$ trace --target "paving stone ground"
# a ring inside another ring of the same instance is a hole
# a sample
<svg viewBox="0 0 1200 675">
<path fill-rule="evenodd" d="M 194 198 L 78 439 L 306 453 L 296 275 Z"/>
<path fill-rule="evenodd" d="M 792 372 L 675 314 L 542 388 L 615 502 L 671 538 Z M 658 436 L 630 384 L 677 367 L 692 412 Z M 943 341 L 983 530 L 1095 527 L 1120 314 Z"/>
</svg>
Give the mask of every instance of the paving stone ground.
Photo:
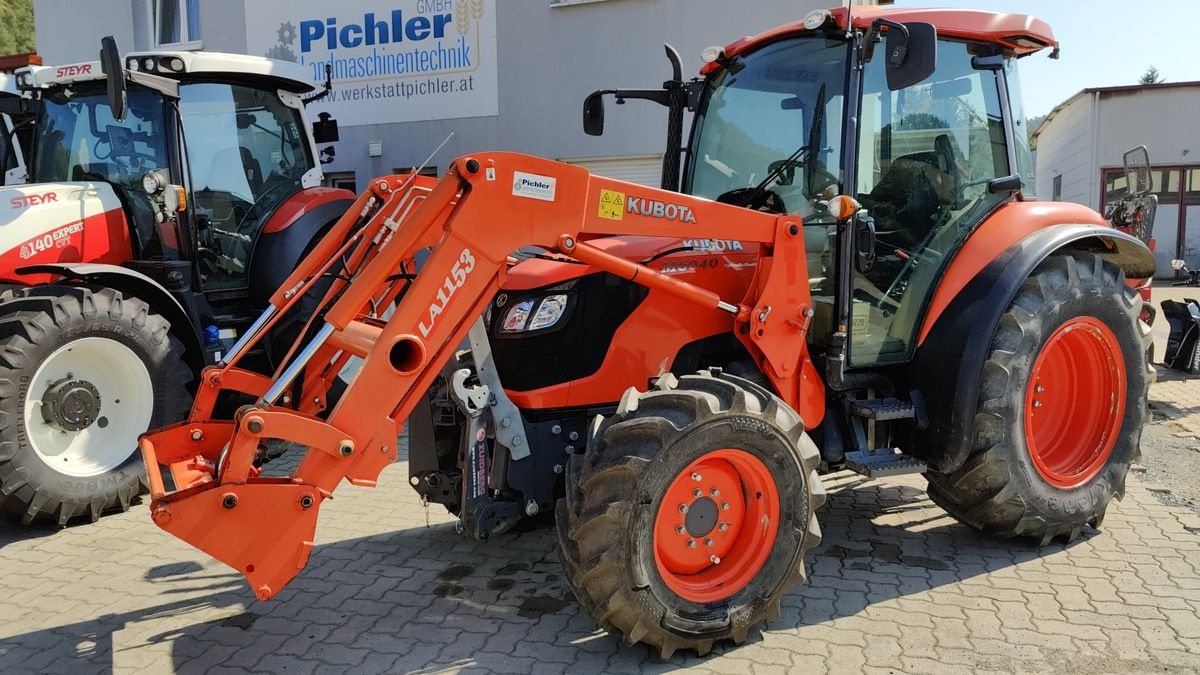
<svg viewBox="0 0 1200 675">
<path fill-rule="evenodd" d="M 1043 547 L 988 539 L 959 524 L 929 501 L 922 478 L 876 481 L 845 473 L 825 477 L 831 497 L 820 515 L 826 539 L 809 557 L 810 582 L 785 596 L 782 615 L 740 647 L 724 646 L 705 659 L 681 655 L 668 662 L 597 631 L 560 579 L 553 533 L 548 527 L 507 535 L 490 544 L 473 544 L 456 536 L 452 520 L 437 507 L 424 511 L 406 484 L 407 468 L 402 462 L 385 470 L 377 490 L 343 487 L 323 509 L 316 546 L 307 569 L 273 601 L 257 602 L 240 576 L 154 527 L 144 504 L 96 523 L 53 532 L 0 524 L 0 673 L 26 672 L 382 672 L 609 673 L 687 671 L 754 674 L 797 672 L 1200 672 L 1200 518 L 1194 510 L 1164 504 L 1135 473 L 1124 500 L 1110 509 L 1102 532 L 1088 532 L 1074 544 Z M 1153 385 L 1152 396 L 1158 415 L 1146 433 L 1155 443 L 1197 446 L 1200 429 L 1200 380 L 1173 380 Z"/>
</svg>

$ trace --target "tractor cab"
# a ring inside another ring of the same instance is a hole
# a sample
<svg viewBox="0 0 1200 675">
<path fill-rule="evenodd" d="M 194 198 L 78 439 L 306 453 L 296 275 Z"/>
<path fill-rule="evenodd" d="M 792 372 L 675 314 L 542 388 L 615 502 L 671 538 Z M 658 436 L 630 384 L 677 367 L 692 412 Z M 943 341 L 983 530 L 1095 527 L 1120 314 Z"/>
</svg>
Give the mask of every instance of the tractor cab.
<svg viewBox="0 0 1200 675">
<path fill-rule="evenodd" d="M 128 221 L 134 260 L 192 263 L 196 290 L 244 296 L 250 287 L 255 248 L 267 223 L 283 203 L 304 190 L 319 186 L 322 179 L 316 143 L 336 141 L 336 133 L 318 138 L 307 128 L 304 107 L 314 89 L 301 66 L 258 57 L 200 52 L 146 52 L 117 57 L 114 49 L 112 65 L 102 61 L 54 67 L 30 66 L 14 76 L 26 111 L 31 111 L 32 141 L 27 182 L 36 184 L 95 183 L 113 191 Z"/>
<path fill-rule="evenodd" d="M 1032 197 L 1033 176 L 1016 64 L 1017 59 L 1056 44 L 1048 25 L 1030 17 L 964 10 L 938 11 L 855 8 L 851 18 L 844 9 L 814 12 L 801 21 L 706 51 L 702 80 L 667 82 L 686 93 L 675 98 L 650 95 L 659 92 L 615 91 L 616 98 L 647 98 L 692 109 L 695 121 L 685 148 L 681 137 L 669 140 L 669 151 L 683 154 L 677 175 L 664 175 L 663 187 L 759 210 L 803 216 L 808 274 L 814 298 L 814 324 L 808 339 L 819 350 L 846 339 L 847 363 L 851 368 L 908 362 L 913 356 L 936 284 L 949 260 L 976 227 L 1006 202 Z M 593 98 L 585 108 L 585 123 L 600 108 Z M 858 213 L 848 221 L 840 211 L 849 207 Z"/>
</svg>

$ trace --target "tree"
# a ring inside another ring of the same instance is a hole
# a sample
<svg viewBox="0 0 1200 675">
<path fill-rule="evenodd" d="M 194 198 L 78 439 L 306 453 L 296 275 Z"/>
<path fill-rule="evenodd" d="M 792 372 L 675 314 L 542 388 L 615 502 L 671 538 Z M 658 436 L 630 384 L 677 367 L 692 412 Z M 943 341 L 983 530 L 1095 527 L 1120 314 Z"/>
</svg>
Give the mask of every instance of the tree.
<svg viewBox="0 0 1200 675">
<path fill-rule="evenodd" d="M 0 0 L 0 55 L 7 55 L 34 52 L 36 48 L 33 7 L 32 0 Z"/>
<path fill-rule="evenodd" d="M 1157 84 L 1163 82 L 1165 79 L 1156 67 L 1150 66 L 1138 80 L 1138 84 L 1142 85 Z"/>
</svg>

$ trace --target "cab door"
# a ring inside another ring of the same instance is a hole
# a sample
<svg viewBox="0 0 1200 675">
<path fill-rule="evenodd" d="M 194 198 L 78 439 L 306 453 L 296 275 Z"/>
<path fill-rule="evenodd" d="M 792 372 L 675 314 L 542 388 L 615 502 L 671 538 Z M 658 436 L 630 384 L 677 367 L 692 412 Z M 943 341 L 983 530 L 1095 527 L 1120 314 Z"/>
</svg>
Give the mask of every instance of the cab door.
<svg viewBox="0 0 1200 675">
<path fill-rule="evenodd" d="M 3 185 L 16 185 L 25 184 L 28 179 L 24 149 L 15 131 L 14 123 L 10 115 L 3 113 L 0 117 L 0 165 L 3 169 Z"/>
<path fill-rule="evenodd" d="M 947 262 L 969 234 L 997 205 L 1010 198 L 1009 193 L 992 193 L 987 186 L 992 180 L 1012 174 L 1001 101 L 1001 71 L 974 59 L 979 50 L 965 43 L 938 41 L 937 71 L 925 81 L 893 92 L 887 88 L 885 73 L 886 59 L 876 56 L 864 69 L 855 194 L 875 224 L 876 242 L 874 265 L 855 265 L 850 276 L 850 365 L 860 367 L 905 362 L 911 357 L 926 305 Z"/>
</svg>

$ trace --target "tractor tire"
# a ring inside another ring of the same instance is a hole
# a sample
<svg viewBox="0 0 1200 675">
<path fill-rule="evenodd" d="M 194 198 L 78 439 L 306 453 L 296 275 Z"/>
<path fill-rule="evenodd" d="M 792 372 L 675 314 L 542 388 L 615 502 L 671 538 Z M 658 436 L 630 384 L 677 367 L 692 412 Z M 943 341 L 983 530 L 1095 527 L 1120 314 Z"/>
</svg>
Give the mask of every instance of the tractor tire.
<svg viewBox="0 0 1200 675">
<path fill-rule="evenodd" d="M 1074 540 L 1086 524 L 1099 528 L 1112 497 L 1123 498 L 1129 465 L 1140 456 L 1140 435 L 1148 418 L 1147 395 L 1154 374 L 1145 358 L 1151 341 L 1150 327 L 1139 319 L 1142 304 L 1137 293 L 1126 285 L 1122 270 L 1092 254 L 1071 252 L 1052 256 L 1033 271 L 1001 319 L 983 370 L 975 418 L 972 453 L 960 468 L 950 473 L 927 473 L 930 498 L 958 520 L 991 536 L 1032 538 L 1044 545 L 1056 539 Z"/>
<path fill-rule="evenodd" d="M 629 644 L 646 643 L 667 660 L 678 649 L 693 649 L 702 656 L 721 640 L 745 641 L 751 628 L 779 614 L 781 595 L 805 579 L 804 554 L 821 541 L 816 512 L 826 497 L 816 470 L 820 459 L 797 414 L 775 396 L 752 382 L 713 370 L 679 378 L 663 376 L 654 390 L 642 394 L 630 388 L 611 417 L 597 419 L 585 454 L 570 457 L 564 498 L 558 502 L 556 514 L 561 560 L 567 582 L 581 603 L 605 630 L 622 636 Z"/>
<path fill-rule="evenodd" d="M 191 403 L 187 388 L 194 375 L 183 359 L 183 344 L 169 332 L 170 324 L 144 301 L 111 289 L 68 286 L 40 286 L 8 291 L 0 295 L 0 514 L 27 524 L 47 520 L 64 527 L 73 517 L 86 515 L 93 521 L 112 509 L 127 510 L 131 501 L 148 486 L 136 438 L 146 430 L 184 419 Z"/>
</svg>

